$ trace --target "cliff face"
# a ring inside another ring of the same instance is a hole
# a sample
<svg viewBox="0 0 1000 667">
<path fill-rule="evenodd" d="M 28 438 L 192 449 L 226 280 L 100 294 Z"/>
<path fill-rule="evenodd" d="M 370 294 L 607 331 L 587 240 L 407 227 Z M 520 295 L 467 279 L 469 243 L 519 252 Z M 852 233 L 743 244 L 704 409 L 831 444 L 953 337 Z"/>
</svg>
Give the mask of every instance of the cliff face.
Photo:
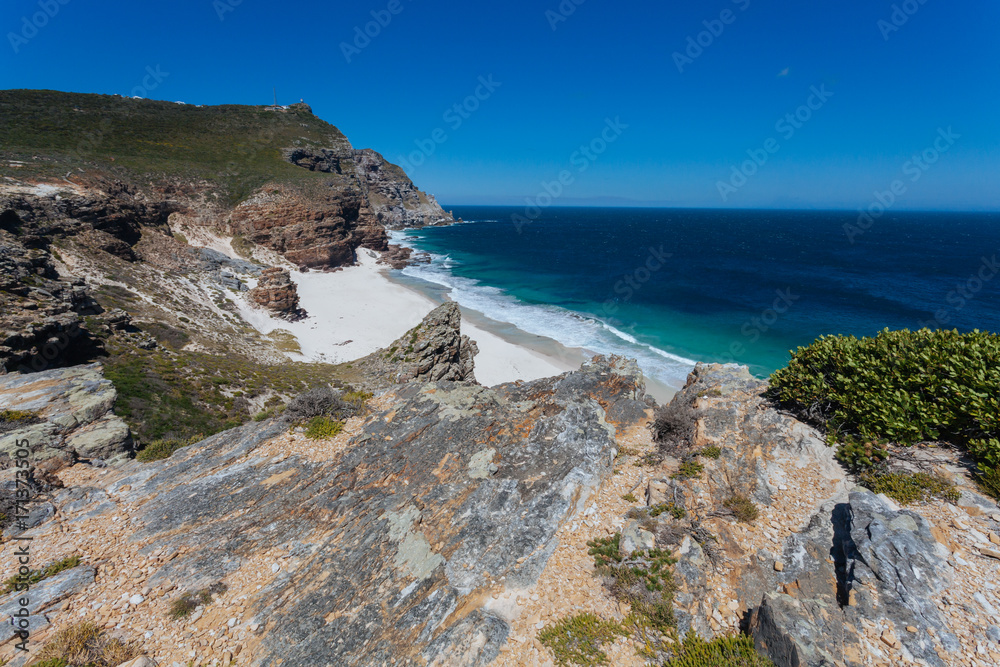
<svg viewBox="0 0 1000 667">
<path fill-rule="evenodd" d="M 73 189 L 80 199 L 45 205 L 39 217 L 92 225 L 86 232 L 90 244 L 125 258 L 136 259 L 130 253 L 145 225 L 165 225 L 171 212 L 183 215 L 187 222 L 226 232 L 277 253 L 299 267 L 328 269 L 352 263 L 357 247 L 386 250 L 388 229 L 453 222 L 433 198 L 417 189 L 404 172 L 371 149 L 356 150 L 338 129 L 315 117 L 306 104 L 276 109 L 257 107 L 198 107 L 107 96 L 66 94 L 47 91 L 0 91 L 0 111 L 6 123 L 0 130 L 0 175 L 8 176 L 7 191 L 20 188 L 20 201 L 0 194 L 0 215 L 8 210 L 38 208 L 35 200 L 52 188 Z M 56 127 L 43 133 L 39 127 Z"/>
</svg>

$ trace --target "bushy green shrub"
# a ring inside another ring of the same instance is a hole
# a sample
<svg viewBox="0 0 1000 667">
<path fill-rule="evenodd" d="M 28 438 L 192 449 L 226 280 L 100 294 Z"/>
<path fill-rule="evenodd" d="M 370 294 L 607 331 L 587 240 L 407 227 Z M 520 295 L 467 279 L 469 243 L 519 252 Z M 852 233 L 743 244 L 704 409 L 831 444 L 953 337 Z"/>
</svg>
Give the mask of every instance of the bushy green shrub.
<svg viewBox="0 0 1000 667">
<path fill-rule="evenodd" d="M 731 511 L 737 520 L 744 523 L 751 523 L 757 519 L 759 515 L 759 511 L 755 503 L 745 496 L 739 495 L 734 495 L 723 501 L 723 506 Z"/>
<path fill-rule="evenodd" d="M 674 518 L 679 520 L 684 518 L 686 515 L 686 510 L 683 505 L 679 505 L 673 502 L 668 502 L 656 505 L 649 508 L 648 516 L 654 518 L 660 516 L 661 514 L 668 513 Z"/>
<path fill-rule="evenodd" d="M 995 467 L 981 466 L 978 474 L 975 479 L 978 485 L 982 491 L 996 499 L 1000 500 L 1000 466 Z"/>
<path fill-rule="evenodd" d="M 602 649 L 603 644 L 612 642 L 623 632 L 619 623 L 602 619 L 594 614 L 587 612 L 561 619 L 555 624 L 544 629 L 538 635 L 538 640 L 552 652 L 556 664 L 565 667 L 572 665 L 579 665 L 588 667 L 608 664 L 607 656 Z"/>
<path fill-rule="evenodd" d="M 858 479 L 862 485 L 876 493 L 883 493 L 904 505 L 919 501 L 925 501 L 933 497 L 938 497 L 956 503 L 960 495 L 951 482 L 938 476 L 925 473 L 907 473 L 903 472 L 885 473 L 870 471 L 861 474 Z"/>
<path fill-rule="evenodd" d="M 709 446 L 702 449 L 698 454 L 703 457 L 711 459 L 719 459 L 721 455 L 721 448 L 717 446 Z"/>
<path fill-rule="evenodd" d="M 692 459 L 688 459 L 681 462 L 677 472 L 671 475 L 672 479 L 686 480 L 700 477 L 704 469 L 703 465 Z"/>
<path fill-rule="evenodd" d="M 175 452 L 180 449 L 196 443 L 204 438 L 200 435 L 196 435 L 186 440 L 166 439 L 155 440 L 138 451 L 136 455 L 136 459 L 141 462 L 150 462 L 169 458 Z"/>
<path fill-rule="evenodd" d="M 737 635 L 720 637 L 711 641 L 706 641 L 693 632 L 689 632 L 676 652 L 674 657 L 666 663 L 664 667 L 774 667 L 773 662 L 755 650 L 753 639 L 745 635 Z"/>
<path fill-rule="evenodd" d="M 594 557 L 595 575 L 605 577 L 609 585 L 610 592 L 618 599 L 630 604 L 633 614 L 643 618 L 643 624 L 652 625 L 664 631 L 675 624 L 672 605 L 675 586 L 670 568 L 675 562 L 669 551 L 659 549 L 637 550 L 626 557 L 620 551 L 621 533 L 587 542 L 589 554 Z"/>
<path fill-rule="evenodd" d="M 308 422 L 305 435 L 311 439 L 326 439 L 334 437 L 342 431 L 344 423 L 328 417 L 320 416 L 313 418 Z"/>
<path fill-rule="evenodd" d="M 907 445 L 923 441 L 945 440 L 966 447 L 979 461 L 989 466 L 1000 466 L 1000 336 L 978 331 L 963 334 L 956 331 L 885 331 L 875 337 L 825 336 L 806 347 L 797 349 L 788 366 L 771 375 L 770 397 L 805 420 L 821 425 L 842 442 L 881 443 L 889 441 Z M 863 456 L 851 456 L 863 463 Z"/>
</svg>

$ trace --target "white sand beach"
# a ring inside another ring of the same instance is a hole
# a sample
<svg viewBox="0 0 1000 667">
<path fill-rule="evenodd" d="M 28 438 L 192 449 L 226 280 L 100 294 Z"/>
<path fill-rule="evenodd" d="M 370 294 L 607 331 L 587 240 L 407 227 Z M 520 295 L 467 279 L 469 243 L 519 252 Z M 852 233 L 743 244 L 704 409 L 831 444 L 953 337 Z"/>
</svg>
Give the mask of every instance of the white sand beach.
<svg viewBox="0 0 1000 667">
<path fill-rule="evenodd" d="M 354 360 L 387 346 L 421 321 L 426 314 L 440 304 L 417 291 L 393 281 L 387 276 L 388 268 L 376 264 L 378 254 L 364 249 L 358 251 L 358 265 L 327 273 L 291 271 L 292 280 L 297 284 L 301 305 L 308 313 L 308 319 L 292 323 L 276 318 L 259 308 L 252 307 L 244 297 L 237 300 L 242 317 L 264 334 L 285 330 L 295 336 L 301 349 L 297 359 L 338 363 Z M 578 368 L 587 355 L 582 351 L 572 350 L 547 339 L 544 347 L 556 353 L 550 354 L 515 343 L 470 321 L 469 317 L 463 316 L 462 331 L 478 344 L 479 352 L 475 359 L 475 374 L 480 383 L 487 386 L 517 380 L 528 380 L 555 375 Z"/>
</svg>

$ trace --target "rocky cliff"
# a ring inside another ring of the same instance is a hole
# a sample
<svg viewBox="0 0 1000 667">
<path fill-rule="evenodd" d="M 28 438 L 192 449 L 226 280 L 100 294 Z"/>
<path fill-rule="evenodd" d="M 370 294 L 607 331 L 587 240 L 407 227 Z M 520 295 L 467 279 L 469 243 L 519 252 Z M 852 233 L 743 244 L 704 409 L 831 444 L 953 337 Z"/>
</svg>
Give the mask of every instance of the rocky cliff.
<svg viewBox="0 0 1000 667">
<path fill-rule="evenodd" d="M 453 222 L 432 197 L 418 190 L 402 170 L 371 149 L 356 150 L 338 129 L 315 117 L 306 104 L 282 108 L 224 106 L 202 107 L 93 95 L 81 95 L 43 91 L 0 91 L 0 110 L 6 122 L 0 133 L 0 173 L 9 181 L 0 193 L 0 213 L 8 223 L 25 209 L 37 209 L 29 218 L 63 221 L 63 227 L 86 236 L 89 244 L 130 260 L 142 226 L 166 226 L 168 215 L 179 214 L 185 223 L 219 230 L 281 255 L 295 266 L 326 269 L 353 263 L 356 248 L 386 249 L 386 229 Z M 60 203 L 38 205 L 35 199 L 52 191 L 72 189 L 74 197 L 61 196 Z M 101 185 L 113 181 L 122 192 Z M 45 133 L 39 128 L 52 126 L 58 129 Z"/>
</svg>

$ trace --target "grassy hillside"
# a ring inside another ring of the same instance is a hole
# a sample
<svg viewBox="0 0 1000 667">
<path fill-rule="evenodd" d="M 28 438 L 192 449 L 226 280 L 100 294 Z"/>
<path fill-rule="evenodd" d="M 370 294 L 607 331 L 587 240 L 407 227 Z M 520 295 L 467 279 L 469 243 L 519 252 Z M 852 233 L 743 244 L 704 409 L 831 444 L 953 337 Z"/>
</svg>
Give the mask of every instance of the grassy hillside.
<svg viewBox="0 0 1000 667">
<path fill-rule="evenodd" d="M 29 163 L 22 169 L 41 175 L 62 176 L 71 168 L 96 169 L 126 176 L 149 176 L 155 179 L 205 179 L 214 182 L 232 203 L 240 200 L 268 181 L 330 179 L 331 175 L 308 172 L 286 162 L 279 149 L 297 146 L 323 146 L 347 153 L 352 148 L 340 130 L 313 115 L 305 105 L 295 105 L 286 112 L 268 111 L 265 107 L 232 105 L 203 107 L 114 96 L 23 90 L 0 91 L 0 156 Z"/>
</svg>

